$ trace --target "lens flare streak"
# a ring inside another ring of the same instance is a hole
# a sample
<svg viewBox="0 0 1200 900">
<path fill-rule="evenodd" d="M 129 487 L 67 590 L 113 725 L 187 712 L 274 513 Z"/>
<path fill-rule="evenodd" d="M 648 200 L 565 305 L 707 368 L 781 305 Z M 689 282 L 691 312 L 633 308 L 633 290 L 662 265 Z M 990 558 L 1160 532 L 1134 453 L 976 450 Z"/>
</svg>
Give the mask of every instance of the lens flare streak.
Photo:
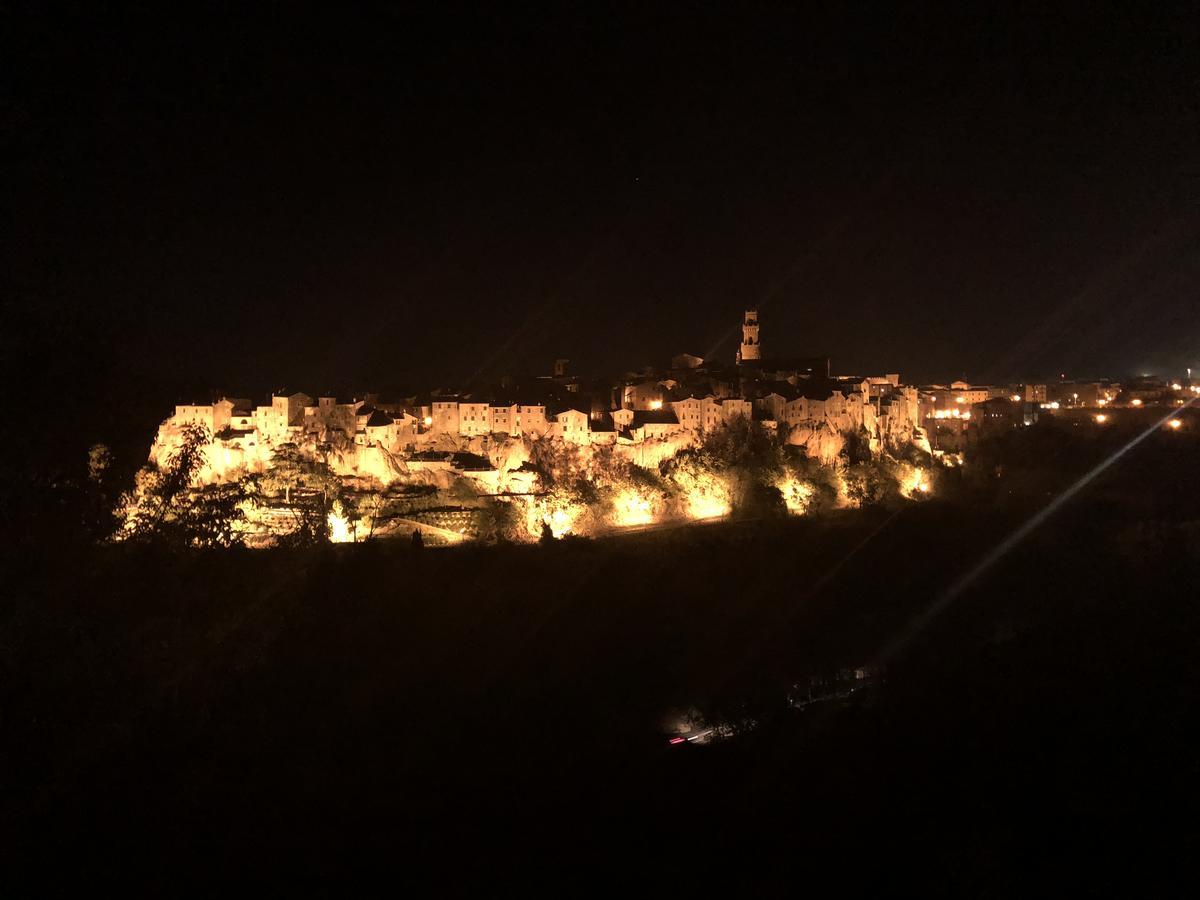
<svg viewBox="0 0 1200 900">
<path fill-rule="evenodd" d="M 964 574 L 949 585 L 926 610 L 916 616 L 882 651 L 879 658 L 881 664 L 888 661 L 924 629 L 935 618 L 956 600 L 977 580 L 1066 504 L 1104 472 L 1116 463 L 1135 447 L 1170 421 L 1175 413 L 1169 413 L 1145 429 L 1076 481 L 1004 539 Z M 1187 405 L 1194 405 L 1195 399 Z"/>
</svg>

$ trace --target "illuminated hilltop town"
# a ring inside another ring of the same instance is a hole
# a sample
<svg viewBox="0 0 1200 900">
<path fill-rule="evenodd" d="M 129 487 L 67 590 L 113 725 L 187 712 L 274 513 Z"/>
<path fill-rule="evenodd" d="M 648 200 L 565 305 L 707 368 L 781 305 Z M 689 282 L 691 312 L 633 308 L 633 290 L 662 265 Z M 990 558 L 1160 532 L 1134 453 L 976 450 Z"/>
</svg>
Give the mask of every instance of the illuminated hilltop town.
<svg viewBox="0 0 1200 900">
<path fill-rule="evenodd" d="M 159 429 L 150 454 L 152 464 L 166 466 L 191 426 L 200 426 L 211 437 L 195 480 L 198 486 L 230 483 L 268 471 L 282 447 L 323 465 L 358 491 L 445 492 L 462 483 L 483 497 L 546 497 L 545 459 L 568 454 L 587 479 L 615 461 L 652 472 L 729 423 L 756 423 L 802 457 L 836 469 L 850 441 L 874 457 L 922 457 L 932 465 L 959 465 L 964 444 L 986 430 L 1031 424 L 1043 409 L 1075 406 L 1100 409 L 1118 398 L 1136 404 L 1146 402 L 1113 384 L 977 386 L 964 382 L 920 387 L 902 384 L 899 374 L 833 376 L 827 357 L 771 357 L 761 342 L 758 311 L 747 310 L 742 320 L 742 340 L 732 363 L 679 354 L 662 370 L 649 369 L 614 380 L 586 380 L 568 373 L 568 360 L 557 360 L 550 375 L 482 390 L 386 400 L 370 393 L 350 401 L 298 392 L 273 395 L 269 405 L 231 396 L 204 405 L 179 405 Z M 704 498 L 703 486 L 691 486 L 691 509 L 718 515 L 728 512 L 728 498 Z M 616 518 L 641 524 L 656 517 L 653 498 L 624 499 L 629 514 Z M 554 523 L 542 500 L 539 507 L 526 510 L 531 535 Z M 918 471 L 909 477 L 910 489 L 928 490 L 928 479 Z M 795 510 L 804 506 L 793 484 L 788 506 Z M 560 518 L 555 533 L 572 531 Z M 1153 403 L 1153 390 L 1142 395 Z"/>
<path fill-rule="evenodd" d="M 742 341 L 733 366 L 716 364 L 686 353 L 674 357 L 665 371 L 647 371 L 612 383 L 589 384 L 567 373 L 568 360 L 557 360 L 553 375 L 536 379 L 505 396 L 497 392 L 435 395 L 385 402 L 373 393 L 344 403 L 331 396 L 316 397 L 300 392 L 272 396 L 270 405 L 254 405 L 246 398 L 225 398 L 205 405 L 179 405 L 161 427 L 151 457 L 162 463 L 185 425 L 201 425 L 215 436 L 206 477 L 216 481 L 263 469 L 269 462 L 274 448 L 286 442 L 328 456 L 338 474 L 375 477 L 384 484 L 411 473 L 411 464 L 437 453 L 469 453 L 489 457 L 500 480 L 511 462 L 513 442 L 543 440 L 581 446 L 611 446 L 638 465 L 650 466 L 695 443 L 702 433 L 739 416 L 785 431 L 788 443 L 805 447 L 809 455 L 829 461 L 839 453 L 844 434 L 865 433 L 875 450 L 913 442 L 928 449 L 921 423 L 917 388 L 900 385 L 899 375 L 831 378 L 827 358 L 772 358 L 762 356 L 757 311 L 745 312 Z"/>
</svg>

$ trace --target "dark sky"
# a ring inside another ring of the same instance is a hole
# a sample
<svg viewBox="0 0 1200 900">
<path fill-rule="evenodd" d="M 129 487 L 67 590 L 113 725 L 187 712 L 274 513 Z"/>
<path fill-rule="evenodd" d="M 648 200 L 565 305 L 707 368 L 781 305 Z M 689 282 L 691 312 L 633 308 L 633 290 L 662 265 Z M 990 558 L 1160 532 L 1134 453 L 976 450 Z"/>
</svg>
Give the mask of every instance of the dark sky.
<svg viewBox="0 0 1200 900">
<path fill-rule="evenodd" d="M 760 304 L 767 353 L 831 354 L 837 372 L 899 371 L 916 380 L 965 375 L 975 380 L 1200 366 L 1200 90 L 1197 18 L 1155 2 L 1116 16 L 1090 4 L 1072 18 L 1048 13 L 1040 2 L 987 14 L 971 3 L 954 12 L 911 4 L 883 19 L 872 3 L 829 14 L 757 6 L 560 4 L 554 12 L 498 3 L 488 12 L 442 4 L 302 14 L 294 4 L 141 5 L 9 6 L 3 100 L 8 170 L 4 351 L 29 388 L 152 395 L 156 403 L 212 388 L 257 394 L 285 384 L 307 390 L 424 387 L 572 358 L 584 372 L 617 371 L 684 352 L 733 354 L 732 327 L 745 306 Z"/>
</svg>

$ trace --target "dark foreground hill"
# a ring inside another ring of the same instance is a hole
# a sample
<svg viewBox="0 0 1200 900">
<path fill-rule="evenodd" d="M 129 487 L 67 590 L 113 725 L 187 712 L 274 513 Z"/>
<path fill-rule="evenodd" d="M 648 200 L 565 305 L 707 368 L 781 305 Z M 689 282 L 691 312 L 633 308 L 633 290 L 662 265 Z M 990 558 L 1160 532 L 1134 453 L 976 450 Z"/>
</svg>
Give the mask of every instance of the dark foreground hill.
<svg viewBox="0 0 1200 900">
<path fill-rule="evenodd" d="M 451 884 L 506 876 L 626 879 L 628 888 L 665 875 L 667 885 L 691 891 L 720 874 L 798 884 L 918 878 L 927 888 L 990 895 L 1022 894 L 1060 880 L 1101 891 L 1118 874 L 1168 879 L 1197 852 L 1200 571 L 1193 483 L 1167 476 L 1150 449 L 1048 522 L 888 660 L 873 688 L 797 710 L 787 702 L 818 678 L 873 663 L 950 582 L 1041 505 L 1042 485 L 1011 500 L 995 489 L 903 509 L 847 512 L 819 520 L 732 523 L 549 546 L 414 550 L 405 543 L 329 548 L 316 553 L 244 552 L 174 556 L 109 548 L 33 552 L 15 565 L 2 625 L 3 823 L 10 871 L 47 879 L 103 874 L 151 881 L 167 891 L 255 867 L 315 885 L 370 873 L 400 883 L 419 873 Z M 669 744 L 664 721 L 674 709 L 742 727 L 733 738 L 706 746 Z"/>
</svg>

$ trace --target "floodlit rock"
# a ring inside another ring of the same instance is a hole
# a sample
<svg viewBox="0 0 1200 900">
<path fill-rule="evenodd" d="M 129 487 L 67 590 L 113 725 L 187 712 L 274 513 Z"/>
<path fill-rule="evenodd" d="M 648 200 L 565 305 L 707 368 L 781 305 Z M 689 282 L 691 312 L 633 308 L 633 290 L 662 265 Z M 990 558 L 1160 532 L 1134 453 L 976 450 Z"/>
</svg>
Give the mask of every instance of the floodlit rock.
<svg viewBox="0 0 1200 900">
<path fill-rule="evenodd" d="M 845 438 L 843 432 L 834 429 L 827 423 L 823 422 L 812 426 L 795 426 L 788 435 L 788 444 L 804 447 L 806 455 L 826 465 L 833 465 L 845 447 Z"/>
<path fill-rule="evenodd" d="M 314 463 L 334 489 L 353 499 L 329 526 L 339 534 L 379 535 L 394 527 L 412 531 L 406 515 L 472 515 L 487 507 L 494 521 L 489 534 L 516 531 L 509 539 L 535 540 L 544 535 L 599 535 L 618 528 L 647 527 L 673 520 L 709 519 L 738 513 L 764 487 L 792 514 L 810 514 L 833 504 L 857 506 L 864 491 L 848 491 L 846 461 L 910 459 L 913 446 L 928 454 L 929 440 L 919 424 L 915 389 L 888 390 L 872 399 L 869 385 L 861 390 L 815 390 L 774 394 L 760 400 L 699 398 L 671 401 L 677 408 L 660 419 L 635 420 L 634 410 L 615 410 L 589 438 L 589 417 L 581 413 L 545 424 L 544 407 L 510 407 L 502 430 L 488 431 L 497 420 L 479 417 L 486 404 L 471 403 L 470 434 L 444 428 L 435 416 L 391 415 L 361 402 L 339 404 L 327 397 L 314 406 L 301 395 L 274 398 L 273 404 L 248 411 L 242 401 L 183 407 L 161 424 L 149 453 L 151 461 L 165 468 L 192 425 L 207 429 L 211 436 L 193 486 L 231 484 L 248 475 L 266 475 L 252 523 L 268 541 L 282 533 L 288 519 L 273 508 L 281 468 Z M 779 452 L 774 435 L 784 432 L 786 443 L 826 469 L 796 464 L 797 453 L 757 457 L 766 476 L 736 458 L 711 429 L 747 428 L 753 416 L 755 432 Z M 898 493 L 916 500 L 931 491 L 929 479 L 906 471 Z M 441 527 L 447 540 L 462 540 L 470 522 Z M 794 465 L 790 475 L 779 475 L 785 457 Z"/>
<path fill-rule="evenodd" d="M 409 473 L 404 463 L 390 452 L 378 446 L 359 448 L 355 467 L 356 473 L 360 476 L 370 476 L 378 480 L 382 485 L 386 486 L 396 481 L 404 481 Z M 335 469 L 336 474 L 350 474 L 346 472 L 339 472 Z"/>
</svg>

